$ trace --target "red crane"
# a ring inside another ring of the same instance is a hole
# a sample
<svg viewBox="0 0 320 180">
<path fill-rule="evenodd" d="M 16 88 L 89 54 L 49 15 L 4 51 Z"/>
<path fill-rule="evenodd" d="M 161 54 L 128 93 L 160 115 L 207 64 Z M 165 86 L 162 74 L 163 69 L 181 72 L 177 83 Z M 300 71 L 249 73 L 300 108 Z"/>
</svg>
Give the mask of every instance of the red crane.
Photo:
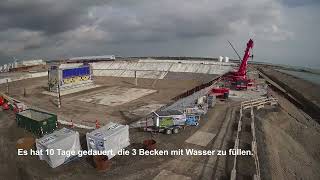
<svg viewBox="0 0 320 180">
<path fill-rule="evenodd" d="M 247 89 L 248 86 L 252 86 L 253 81 L 250 79 L 248 79 L 246 75 L 247 71 L 247 66 L 248 60 L 250 56 L 250 51 L 253 47 L 254 44 L 252 39 L 250 39 L 247 44 L 246 50 L 240 65 L 238 71 L 234 72 L 230 72 L 225 75 L 226 79 L 230 80 L 232 85 L 238 90 Z"/>
<path fill-rule="evenodd" d="M 250 39 L 247 44 L 247 49 L 246 47 L 245 53 L 241 62 L 241 64 L 237 72 L 234 72 L 232 73 L 234 77 L 236 80 L 239 79 L 248 79 L 246 78 L 247 66 L 247 62 L 250 56 L 250 49 L 254 48 L 253 47 L 253 41 L 254 40 Z"/>
<path fill-rule="evenodd" d="M 230 81 L 231 81 L 231 85 L 233 85 L 234 86 L 236 90 L 240 90 L 247 89 L 248 86 L 252 86 L 253 81 L 250 79 L 248 79 L 246 75 L 247 71 L 247 63 L 250 56 L 250 51 L 253 47 L 253 41 L 254 40 L 250 39 L 247 44 L 246 50 L 240 65 L 238 71 L 234 72 L 230 72 L 223 76 L 222 80 L 223 79 Z M 217 97 L 228 98 L 229 92 L 229 88 L 223 87 L 214 87 L 211 91 L 210 93 L 215 95 Z"/>
</svg>

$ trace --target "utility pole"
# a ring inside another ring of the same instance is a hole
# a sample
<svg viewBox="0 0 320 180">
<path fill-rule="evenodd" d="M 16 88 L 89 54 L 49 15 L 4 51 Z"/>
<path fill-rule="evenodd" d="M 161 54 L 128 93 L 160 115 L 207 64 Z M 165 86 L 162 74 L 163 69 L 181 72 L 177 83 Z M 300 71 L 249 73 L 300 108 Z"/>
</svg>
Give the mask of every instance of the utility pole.
<svg viewBox="0 0 320 180">
<path fill-rule="evenodd" d="M 135 86 L 139 85 L 138 84 L 137 71 L 135 69 L 134 73 L 135 79 Z"/>
<path fill-rule="evenodd" d="M 60 82 L 58 82 L 58 108 L 61 108 L 61 100 L 60 87 Z"/>
<path fill-rule="evenodd" d="M 48 79 L 47 83 L 48 81 L 48 89 L 49 93 L 51 90 L 50 77 L 50 72 L 48 68 L 48 77 L 47 75 Z"/>
</svg>

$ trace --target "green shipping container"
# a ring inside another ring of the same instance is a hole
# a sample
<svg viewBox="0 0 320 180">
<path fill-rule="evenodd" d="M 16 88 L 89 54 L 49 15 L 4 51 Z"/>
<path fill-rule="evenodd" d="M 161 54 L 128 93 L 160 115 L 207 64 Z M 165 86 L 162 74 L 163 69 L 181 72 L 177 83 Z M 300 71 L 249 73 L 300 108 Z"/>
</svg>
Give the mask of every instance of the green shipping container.
<svg viewBox="0 0 320 180">
<path fill-rule="evenodd" d="M 16 120 L 18 127 L 22 127 L 38 136 L 43 136 L 44 134 L 48 134 L 53 132 L 57 127 L 57 116 L 54 114 L 49 113 L 36 110 L 32 109 L 28 109 L 26 110 L 16 114 Z"/>
</svg>

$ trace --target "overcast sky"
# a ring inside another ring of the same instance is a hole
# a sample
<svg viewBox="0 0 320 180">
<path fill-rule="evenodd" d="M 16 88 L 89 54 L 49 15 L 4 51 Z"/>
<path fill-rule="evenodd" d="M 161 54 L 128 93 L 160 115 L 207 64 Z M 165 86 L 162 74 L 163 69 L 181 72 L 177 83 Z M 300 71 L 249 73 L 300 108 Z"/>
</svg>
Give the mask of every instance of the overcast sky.
<svg viewBox="0 0 320 180">
<path fill-rule="evenodd" d="M 253 52 L 255 56 L 255 60 L 268 62 L 320 68 L 319 52 L 320 48 L 320 40 L 319 36 L 320 28 L 320 0 L 197 0 L 84 0 L 83 0 L 1 0 L 0 5 L 0 64 L 8 62 L 14 57 L 20 60 L 25 59 L 56 59 L 69 57 L 111 54 L 122 56 L 190 56 L 217 57 L 221 55 L 236 58 L 235 54 L 226 41 L 231 41 L 242 56 L 248 39 L 252 37 L 255 43 Z"/>
</svg>

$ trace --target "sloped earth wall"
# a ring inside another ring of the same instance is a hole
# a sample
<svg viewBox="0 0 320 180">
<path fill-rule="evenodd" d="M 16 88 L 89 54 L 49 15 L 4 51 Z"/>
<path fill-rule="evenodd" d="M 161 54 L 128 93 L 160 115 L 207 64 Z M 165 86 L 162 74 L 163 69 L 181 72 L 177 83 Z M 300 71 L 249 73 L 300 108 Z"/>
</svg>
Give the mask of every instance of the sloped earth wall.
<svg viewBox="0 0 320 180">
<path fill-rule="evenodd" d="M 300 108 L 301 108 L 319 123 L 320 123 L 320 94 L 319 92 L 320 86 L 312 83 L 284 73 L 268 68 L 260 68 L 259 70 L 283 88 L 298 100 L 300 104 Z"/>
</svg>

